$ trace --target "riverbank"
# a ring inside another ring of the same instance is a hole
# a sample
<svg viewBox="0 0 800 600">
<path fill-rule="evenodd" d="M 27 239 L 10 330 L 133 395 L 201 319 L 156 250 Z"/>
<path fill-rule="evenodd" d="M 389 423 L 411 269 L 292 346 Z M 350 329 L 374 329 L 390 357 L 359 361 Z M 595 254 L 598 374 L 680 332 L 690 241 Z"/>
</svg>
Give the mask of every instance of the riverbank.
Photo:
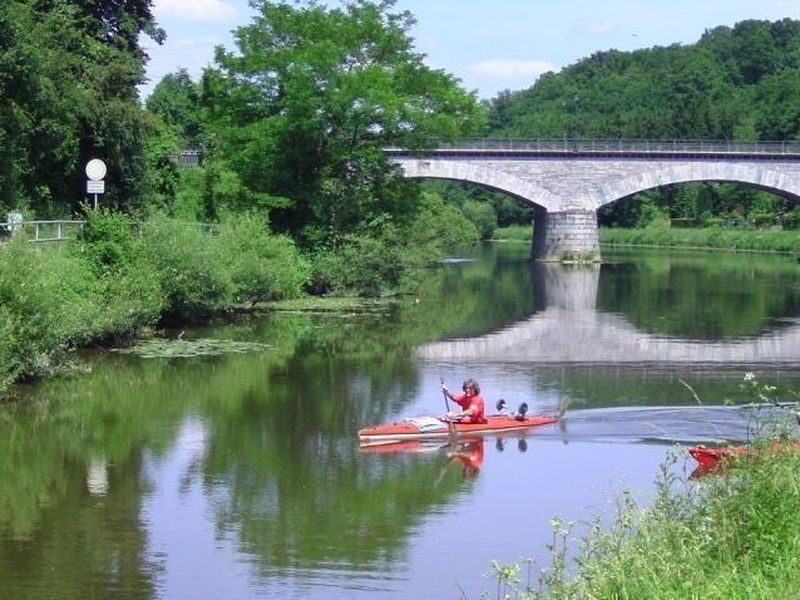
<svg viewBox="0 0 800 600">
<path fill-rule="evenodd" d="M 687 598 L 752 599 L 795 598 L 800 585 L 800 522 L 796 517 L 800 504 L 800 456 L 793 443 L 777 444 L 787 433 L 754 440 L 747 455 L 733 455 L 716 470 L 694 472 L 691 477 L 678 475 L 680 465 L 686 457 L 681 447 L 660 467 L 654 500 L 649 508 L 641 508 L 630 491 L 616 498 L 616 513 L 608 523 L 598 517 L 587 526 L 588 533 L 577 533 L 578 525 L 556 517 L 551 520 L 550 564 L 535 574 L 521 564 L 492 562 L 490 577 L 495 578 L 499 597 L 534 600 L 585 598 L 660 598 L 680 600 Z M 797 431 L 792 419 L 775 428 L 793 434 Z"/>
<path fill-rule="evenodd" d="M 64 368 L 71 350 L 94 344 L 111 344 L 132 339 L 161 324 L 189 322 L 241 306 L 300 296 L 310 276 L 310 267 L 289 238 L 271 234 L 264 219 L 253 215 L 238 215 L 223 222 L 212 237 L 196 225 L 160 216 L 149 221 L 139 231 L 124 214 L 100 213 L 90 217 L 79 238 L 64 246 L 36 247 L 20 236 L 0 248 L 0 397 L 14 382 L 55 373 Z"/>
<path fill-rule="evenodd" d="M 677 481 L 668 464 L 662 469 L 656 500 L 651 508 L 639 509 L 627 494 L 618 500 L 619 512 L 610 529 L 595 522 L 589 535 L 584 539 L 574 575 L 570 576 L 564 546 L 570 535 L 570 526 L 554 519 L 554 541 L 553 564 L 544 571 L 536 592 L 530 582 L 520 582 L 516 576 L 520 569 L 513 565 L 495 565 L 494 576 L 519 598 L 731 598 L 790 598 L 800 589 L 800 522 L 796 517 L 800 504 L 800 456 L 795 452 L 778 453 L 767 451 L 743 458 L 729 468 L 725 475 L 709 474 L 699 481 Z"/>
<path fill-rule="evenodd" d="M 743 251 L 786 253 L 800 253 L 800 231 L 736 230 L 728 230 L 717 228 L 690 229 L 659 227 L 650 227 L 641 229 L 599 228 L 599 239 L 601 244 L 616 246 L 664 247 L 669 248 L 734 250 Z M 493 237 L 494 241 L 511 242 L 530 242 L 532 237 L 532 228 L 528 226 L 513 226 L 496 230 Z"/>
<path fill-rule="evenodd" d="M 690 249 L 717 249 L 783 253 L 800 253 L 800 231 L 738 230 L 728 230 L 716 228 L 689 229 L 658 227 L 640 229 L 600 228 L 599 235 L 601 244 L 624 246 L 674 247 Z"/>
<path fill-rule="evenodd" d="M 448 223 L 448 213 L 438 213 L 433 209 L 421 212 L 413 235 L 348 236 L 339 246 L 302 254 L 288 236 L 272 234 L 266 216 L 247 213 L 229 215 L 214 227 L 213 236 L 200 224 L 158 215 L 143 223 L 135 223 L 125 214 L 103 211 L 90 213 L 78 237 L 62 246 L 32 245 L 21 235 L 0 247 L 0 398 L 13 382 L 52 374 L 62 369 L 69 350 L 94 344 L 111 345 L 138 337 L 142 332 L 163 325 L 178 326 L 226 312 L 258 309 L 304 311 L 376 310 L 375 299 L 388 297 L 415 286 L 428 266 L 442 254 L 443 248 L 459 242 L 457 235 L 441 236 L 437 220 Z M 292 299 L 293 304 L 273 304 Z"/>
</svg>

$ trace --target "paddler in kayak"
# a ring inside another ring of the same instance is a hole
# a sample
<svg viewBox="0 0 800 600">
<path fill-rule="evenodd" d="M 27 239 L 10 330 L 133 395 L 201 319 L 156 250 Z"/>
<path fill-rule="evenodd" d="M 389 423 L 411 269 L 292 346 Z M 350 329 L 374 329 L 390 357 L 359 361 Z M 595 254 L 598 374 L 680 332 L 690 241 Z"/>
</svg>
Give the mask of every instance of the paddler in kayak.
<svg viewBox="0 0 800 600">
<path fill-rule="evenodd" d="M 463 394 L 459 396 L 454 396 L 448 389 L 444 383 L 442 385 L 442 391 L 448 398 L 460 406 L 462 410 L 458 411 L 448 412 L 447 417 L 449 420 L 456 421 L 463 423 L 485 423 L 485 404 L 484 400 L 480 394 L 480 387 L 476 380 L 470 378 L 462 383 Z"/>
</svg>

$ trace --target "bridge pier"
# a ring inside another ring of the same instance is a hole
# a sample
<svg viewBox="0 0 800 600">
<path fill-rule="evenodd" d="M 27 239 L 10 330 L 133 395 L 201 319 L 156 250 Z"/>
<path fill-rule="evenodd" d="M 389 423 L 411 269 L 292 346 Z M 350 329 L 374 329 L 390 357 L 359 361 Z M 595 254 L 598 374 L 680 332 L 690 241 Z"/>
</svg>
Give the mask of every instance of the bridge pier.
<svg viewBox="0 0 800 600">
<path fill-rule="evenodd" d="M 531 255 L 535 260 L 545 262 L 600 262 L 600 252 L 596 210 L 571 210 L 559 212 L 550 212 L 538 207 L 534 215 L 533 236 Z"/>
</svg>

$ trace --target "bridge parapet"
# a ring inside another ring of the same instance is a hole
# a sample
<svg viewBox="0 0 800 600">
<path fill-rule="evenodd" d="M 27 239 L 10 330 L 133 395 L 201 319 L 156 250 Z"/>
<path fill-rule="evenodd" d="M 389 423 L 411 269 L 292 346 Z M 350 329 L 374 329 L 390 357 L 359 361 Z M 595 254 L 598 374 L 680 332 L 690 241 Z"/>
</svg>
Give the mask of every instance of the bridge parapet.
<svg viewBox="0 0 800 600">
<path fill-rule="evenodd" d="M 474 155 L 484 154 L 502 156 L 546 154 L 583 154 L 647 156 L 673 156 L 678 157 L 697 156 L 739 158 L 744 156 L 765 157 L 795 157 L 800 161 L 800 143 L 789 141 L 682 140 L 589 140 L 571 139 L 549 140 L 503 139 L 477 138 L 437 143 L 432 149 L 415 151 L 399 148 L 386 148 L 385 153 L 390 156 L 420 157 Z"/>
</svg>

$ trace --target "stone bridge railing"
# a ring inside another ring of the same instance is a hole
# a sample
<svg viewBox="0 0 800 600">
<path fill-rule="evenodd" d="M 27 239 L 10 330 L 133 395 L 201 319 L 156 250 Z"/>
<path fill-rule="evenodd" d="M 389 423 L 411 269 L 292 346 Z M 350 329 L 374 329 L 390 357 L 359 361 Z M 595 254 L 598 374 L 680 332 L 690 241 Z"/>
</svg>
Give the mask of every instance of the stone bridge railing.
<svg viewBox="0 0 800 600">
<path fill-rule="evenodd" d="M 711 155 L 758 156 L 762 157 L 775 156 L 783 157 L 790 156 L 800 157 L 800 143 L 787 141 L 687 140 L 587 140 L 573 139 L 545 140 L 505 139 L 475 138 L 436 143 L 432 149 L 413 152 L 399 148 L 386 148 L 387 155 L 406 155 L 413 154 L 423 156 L 430 153 L 435 153 L 440 155 L 465 153 L 530 154 L 568 153 L 613 155 L 677 155 L 682 156 Z"/>
</svg>

